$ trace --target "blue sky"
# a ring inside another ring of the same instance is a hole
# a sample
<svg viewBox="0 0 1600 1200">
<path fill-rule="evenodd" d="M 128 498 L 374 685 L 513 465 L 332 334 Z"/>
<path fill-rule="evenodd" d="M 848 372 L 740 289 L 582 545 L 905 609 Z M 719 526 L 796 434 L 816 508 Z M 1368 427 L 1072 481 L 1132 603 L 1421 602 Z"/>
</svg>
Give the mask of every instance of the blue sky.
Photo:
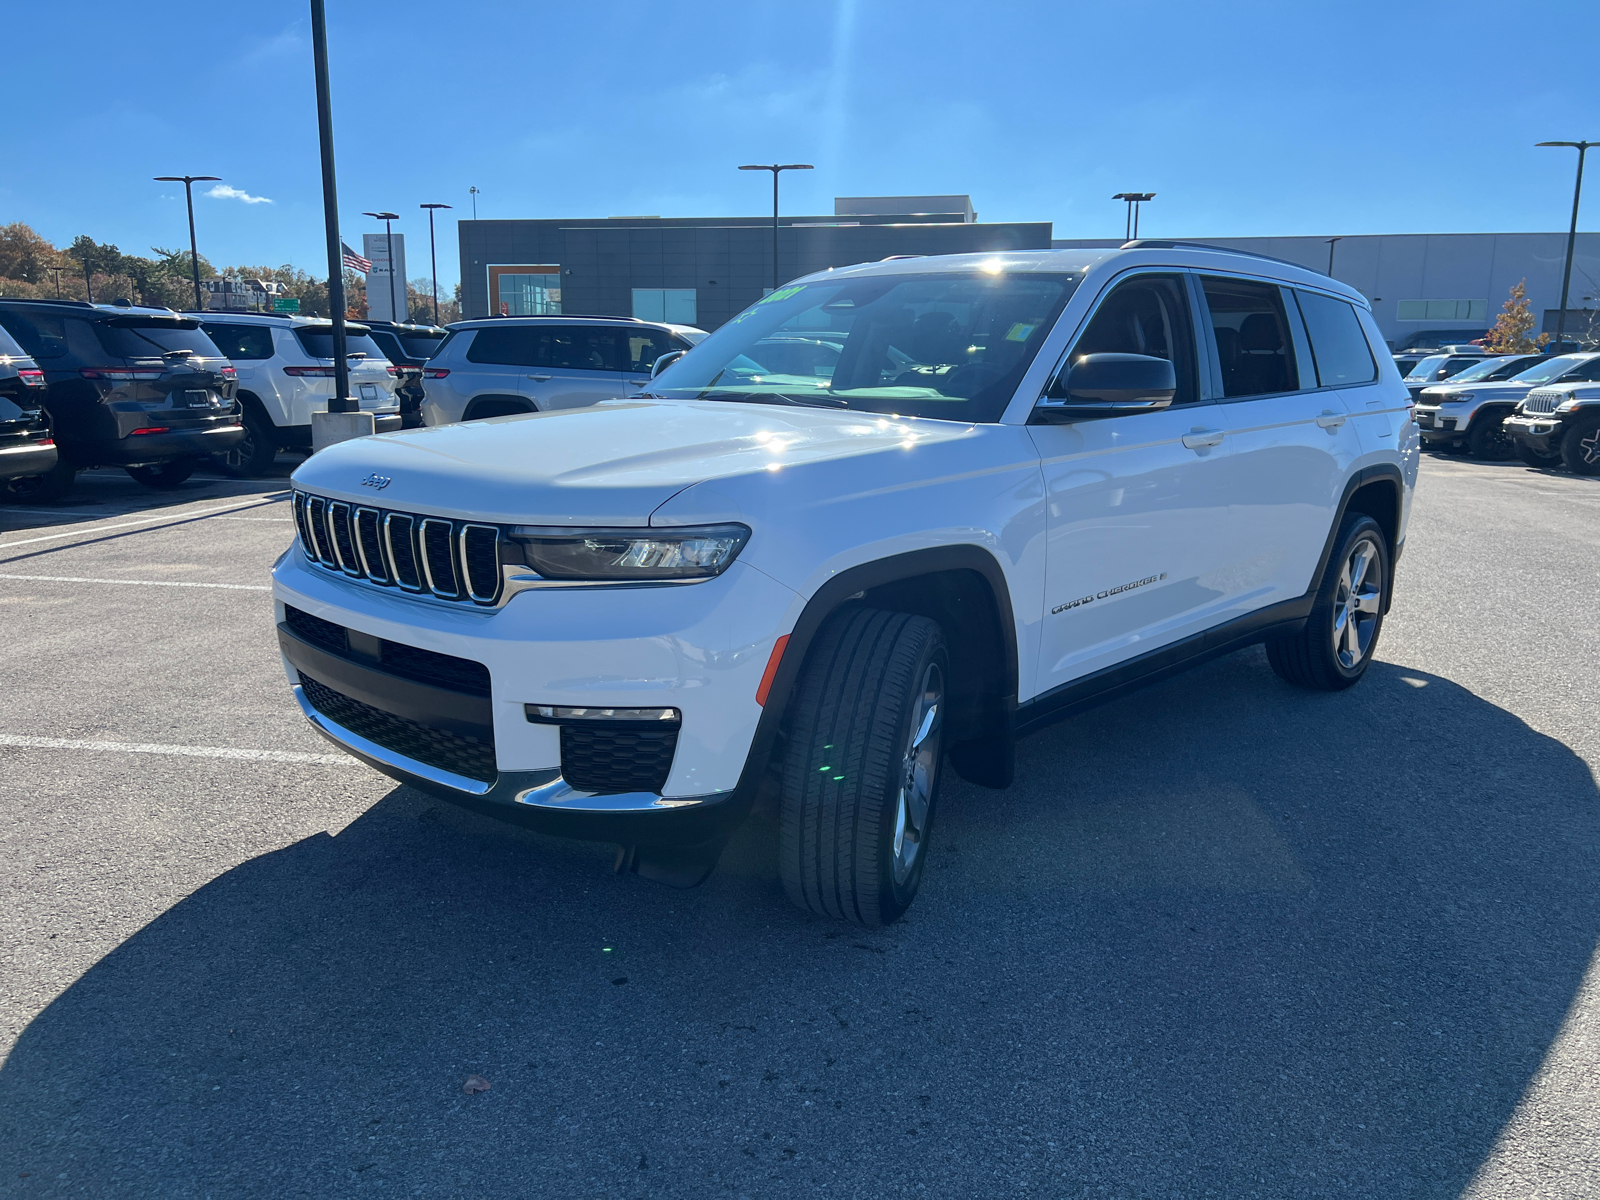
<svg viewBox="0 0 1600 1200">
<path fill-rule="evenodd" d="M 900 0 L 708 3 L 328 0 L 342 230 L 350 243 L 377 227 L 359 213 L 387 207 L 404 214 L 412 275 L 426 272 L 424 200 L 450 203 L 467 216 L 476 184 L 481 217 L 756 214 L 769 206 L 767 177 L 734 170 L 743 161 L 807 161 L 819 169 L 784 176 L 785 213 L 831 213 L 834 195 L 970 193 L 982 220 L 1053 220 L 1058 238 L 1120 236 L 1124 209 L 1109 196 L 1131 188 L 1159 193 L 1142 220 L 1147 237 L 1565 229 L 1569 215 L 1574 153 L 1532 147 L 1537 140 L 1600 138 L 1599 3 L 1144 3 L 1098 4 Z M 186 241 L 181 188 L 149 181 L 154 174 L 215 174 L 243 194 L 196 200 L 201 251 L 215 262 L 325 267 L 308 10 L 302 0 L 121 0 L 7 7 L 6 168 L 0 175 L 0 222 L 24 220 L 61 245 L 82 232 L 136 254 Z M 457 279 L 454 221 L 440 224 L 440 281 Z M 1595 227 L 1600 154 L 1581 227 Z"/>
</svg>

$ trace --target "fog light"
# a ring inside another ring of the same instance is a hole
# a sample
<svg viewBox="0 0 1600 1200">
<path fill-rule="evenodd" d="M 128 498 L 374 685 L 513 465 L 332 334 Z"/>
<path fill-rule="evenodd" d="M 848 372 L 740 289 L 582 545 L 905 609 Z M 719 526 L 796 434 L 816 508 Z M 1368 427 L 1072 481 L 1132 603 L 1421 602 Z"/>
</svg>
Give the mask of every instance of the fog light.
<svg viewBox="0 0 1600 1200">
<path fill-rule="evenodd" d="M 645 721 L 678 722 L 682 718 L 677 708 L 633 708 L 560 706 L 525 704 L 525 714 L 528 721 L 536 723 L 564 723 L 582 721 L 619 721 L 638 722 Z"/>
</svg>

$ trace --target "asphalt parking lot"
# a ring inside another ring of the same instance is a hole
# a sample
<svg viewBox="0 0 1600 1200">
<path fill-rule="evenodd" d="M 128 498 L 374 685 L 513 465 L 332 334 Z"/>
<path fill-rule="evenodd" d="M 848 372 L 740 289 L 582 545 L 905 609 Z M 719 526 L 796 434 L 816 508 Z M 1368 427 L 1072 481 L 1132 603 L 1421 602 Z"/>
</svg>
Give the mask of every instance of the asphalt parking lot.
<svg viewBox="0 0 1600 1200">
<path fill-rule="evenodd" d="M 768 863 L 772 830 L 752 822 L 708 884 L 689 893 L 610 873 L 611 849 L 529 835 L 392 784 L 314 736 L 290 701 L 272 633 L 268 568 L 292 538 L 284 478 L 246 484 L 198 476 L 176 494 L 152 494 L 117 472 L 93 472 L 60 510 L 0 508 L 0 622 L 4 631 L 0 838 L 0 1195 L 185 1196 L 403 1194 L 486 1196 L 1592 1197 L 1600 1193 L 1600 479 L 1428 457 L 1393 610 L 1372 673 L 1352 693 L 1311 695 L 1280 684 L 1256 648 L 1073 720 L 1022 744 L 1016 787 L 997 794 L 948 780 L 923 895 L 901 924 L 870 934 L 793 911 Z"/>
</svg>

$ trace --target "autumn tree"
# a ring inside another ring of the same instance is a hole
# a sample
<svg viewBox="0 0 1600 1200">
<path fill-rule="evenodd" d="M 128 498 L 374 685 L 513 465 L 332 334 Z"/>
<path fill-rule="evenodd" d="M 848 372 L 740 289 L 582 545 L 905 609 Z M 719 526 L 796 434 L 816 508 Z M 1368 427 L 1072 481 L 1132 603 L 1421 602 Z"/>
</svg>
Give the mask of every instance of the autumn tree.
<svg viewBox="0 0 1600 1200">
<path fill-rule="evenodd" d="M 1550 340 L 1549 335 L 1542 333 L 1531 339 L 1529 335 L 1536 323 L 1527 299 L 1524 279 L 1510 289 L 1509 297 L 1495 323 L 1484 340 L 1483 346 L 1490 354 L 1523 354 L 1532 353 L 1544 347 Z"/>
</svg>

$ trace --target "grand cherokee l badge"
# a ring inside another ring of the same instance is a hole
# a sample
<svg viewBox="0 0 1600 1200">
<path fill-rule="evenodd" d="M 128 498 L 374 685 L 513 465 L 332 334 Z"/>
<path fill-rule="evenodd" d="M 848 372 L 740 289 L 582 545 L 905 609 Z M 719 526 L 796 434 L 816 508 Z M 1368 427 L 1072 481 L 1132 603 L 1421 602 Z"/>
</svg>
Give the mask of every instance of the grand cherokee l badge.
<svg viewBox="0 0 1600 1200">
<path fill-rule="evenodd" d="M 1158 574 L 1082 597 L 1054 607 L 1050 612 L 1054 615 L 1090 603 L 1098 599 L 1104 599 L 1163 580 L 1167 577 L 1166 572 Z"/>
<path fill-rule="evenodd" d="M 381 475 L 374 473 L 361 481 L 362 486 L 366 486 L 371 487 L 377 490 L 381 490 L 389 485 L 392 481 L 391 477 Z"/>
</svg>

